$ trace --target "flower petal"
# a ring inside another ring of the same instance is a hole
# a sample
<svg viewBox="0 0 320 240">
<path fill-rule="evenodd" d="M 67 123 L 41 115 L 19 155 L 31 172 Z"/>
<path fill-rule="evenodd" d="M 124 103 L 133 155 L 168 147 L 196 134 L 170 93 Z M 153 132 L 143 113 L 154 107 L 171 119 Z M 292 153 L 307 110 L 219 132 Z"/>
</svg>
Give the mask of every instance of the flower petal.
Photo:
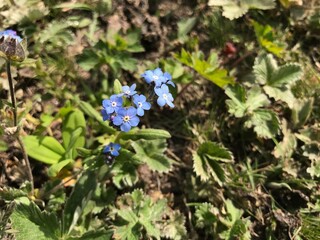
<svg viewBox="0 0 320 240">
<path fill-rule="evenodd" d="M 142 109 L 147 110 L 149 110 L 151 108 L 151 104 L 148 102 L 143 102 L 142 105 Z"/>
<path fill-rule="evenodd" d="M 144 114 L 144 110 L 141 108 L 137 108 L 137 115 L 139 116 L 143 116 Z"/>
<path fill-rule="evenodd" d="M 157 104 L 161 107 L 163 107 L 166 103 L 165 99 L 163 97 L 159 97 L 157 100 Z"/>
<path fill-rule="evenodd" d="M 113 123 L 114 125 L 119 126 L 123 123 L 122 117 L 118 116 L 116 116 L 115 118 L 114 116 Z"/>
<path fill-rule="evenodd" d="M 137 126 L 138 125 L 140 121 L 139 117 L 135 116 L 131 118 L 129 122 L 131 126 Z"/>
<path fill-rule="evenodd" d="M 130 107 L 127 109 L 127 113 L 126 114 L 130 116 L 131 118 L 131 116 L 135 116 L 137 111 L 136 110 L 134 107 Z"/>
<path fill-rule="evenodd" d="M 131 129 L 131 125 L 129 123 L 125 123 L 123 124 L 122 124 L 120 128 L 121 130 L 122 131 L 127 132 Z"/>
</svg>

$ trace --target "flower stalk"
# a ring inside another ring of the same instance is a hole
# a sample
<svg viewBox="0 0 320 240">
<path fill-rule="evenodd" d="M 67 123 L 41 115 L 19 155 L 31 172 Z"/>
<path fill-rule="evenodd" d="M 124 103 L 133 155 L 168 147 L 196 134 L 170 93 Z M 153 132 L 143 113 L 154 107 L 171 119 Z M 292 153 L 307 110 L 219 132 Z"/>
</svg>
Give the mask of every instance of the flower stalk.
<svg viewBox="0 0 320 240">
<path fill-rule="evenodd" d="M 11 63 L 10 59 L 6 59 L 6 69 L 8 78 L 10 95 L 13 111 L 13 124 L 17 129 L 16 133 L 17 131 L 16 137 L 17 135 L 17 140 L 22 151 L 23 157 L 24 158 L 26 163 L 27 171 L 28 178 L 31 184 L 31 193 L 32 197 L 34 195 L 34 191 L 33 176 L 31 167 L 29 159 L 25 148 L 22 140 L 19 134 L 19 130 L 17 112 L 17 106 L 16 101 L 14 84 L 11 73 Z"/>
</svg>

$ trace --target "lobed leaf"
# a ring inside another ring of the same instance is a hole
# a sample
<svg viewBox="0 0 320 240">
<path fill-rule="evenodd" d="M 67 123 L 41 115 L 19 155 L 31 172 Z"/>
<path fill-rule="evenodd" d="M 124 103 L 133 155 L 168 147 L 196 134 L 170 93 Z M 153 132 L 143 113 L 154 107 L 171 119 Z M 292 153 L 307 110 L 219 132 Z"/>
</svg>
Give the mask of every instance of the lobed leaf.
<svg viewBox="0 0 320 240">
<path fill-rule="evenodd" d="M 11 216 L 10 216 L 12 228 L 15 232 L 15 236 L 17 240 L 35 240 L 33 239 L 41 240 L 54 239 L 58 240 L 61 234 L 60 225 L 58 221 L 56 216 L 52 213 L 48 213 L 45 211 L 41 212 L 38 206 L 33 202 L 29 202 L 29 204 L 18 203 L 15 208 Z"/>
</svg>

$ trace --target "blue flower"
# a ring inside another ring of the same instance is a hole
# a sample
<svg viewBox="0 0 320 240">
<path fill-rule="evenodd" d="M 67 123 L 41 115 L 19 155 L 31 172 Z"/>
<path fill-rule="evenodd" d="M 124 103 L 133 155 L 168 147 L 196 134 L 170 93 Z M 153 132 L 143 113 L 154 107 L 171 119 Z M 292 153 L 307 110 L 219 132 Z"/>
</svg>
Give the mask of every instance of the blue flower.
<svg viewBox="0 0 320 240">
<path fill-rule="evenodd" d="M 103 121 L 109 121 L 111 118 L 111 114 L 108 114 L 105 109 L 102 109 L 101 112 L 103 119 Z"/>
<path fill-rule="evenodd" d="M 172 103 L 174 99 L 173 99 L 172 95 L 169 91 L 169 89 L 167 85 L 163 84 L 160 88 L 156 88 L 154 89 L 156 94 L 158 97 L 157 101 L 158 105 L 162 107 L 166 104 L 170 106 L 172 109 L 174 106 L 174 104 Z"/>
<path fill-rule="evenodd" d="M 166 79 L 164 78 L 162 70 L 159 68 L 154 69 L 156 70 L 148 70 L 144 72 L 141 76 L 145 79 L 145 81 L 149 84 L 153 82 L 154 82 L 155 86 L 159 87 L 163 84 L 162 83 L 166 82 Z"/>
<path fill-rule="evenodd" d="M 164 76 L 165 80 L 165 84 L 169 84 L 173 86 L 174 88 L 175 86 L 175 84 L 170 80 L 172 80 L 172 76 L 167 72 L 165 72 L 163 76 Z"/>
<path fill-rule="evenodd" d="M 122 97 L 120 97 L 116 95 L 113 95 L 109 98 L 111 99 L 107 99 L 103 100 L 102 104 L 104 109 L 105 109 L 106 113 L 108 114 L 115 113 L 113 112 L 117 113 L 118 109 L 121 107 L 123 102 Z M 103 116 L 103 113 L 102 114 Z"/>
<path fill-rule="evenodd" d="M 139 116 L 143 116 L 144 114 L 144 110 L 149 110 L 151 108 L 151 104 L 150 103 L 146 101 L 146 97 L 145 96 L 141 94 L 142 95 L 136 95 L 133 97 L 133 101 L 137 108 L 137 115 Z"/>
<path fill-rule="evenodd" d="M 119 151 L 121 148 L 122 147 L 118 144 L 114 143 L 111 142 L 109 145 L 105 146 L 104 151 L 103 149 L 103 153 L 109 153 L 113 156 L 117 156 L 119 155 Z"/>
<path fill-rule="evenodd" d="M 113 120 L 113 124 L 117 126 L 120 126 L 121 131 L 127 132 L 132 128 L 130 127 L 134 127 L 138 125 L 140 120 L 139 119 L 136 115 L 137 114 L 137 110 L 133 107 L 128 107 L 130 108 L 120 108 L 117 113 L 117 117 L 116 115 Z"/>
<path fill-rule="evenodd" d="M 22 38 L 17 35 L 16 31 L 12 30 L 8 29 L 10 30 L 0 31 L 0 39 L 3 35 L 5 38 L 9 37 L 15 39 L 20 43 L 22 40 Z"/>
<path fill-rule="evenodd" d="M 132 87 L 127 86 L 123 86 L 122 89 L 123 92 L 126 97 L 130 97 L 136 94 L 137 92 L 135 91 L 136 85 L 137 84 L 133 84 L 133 85 L 130 86 Z"/>
</svg>

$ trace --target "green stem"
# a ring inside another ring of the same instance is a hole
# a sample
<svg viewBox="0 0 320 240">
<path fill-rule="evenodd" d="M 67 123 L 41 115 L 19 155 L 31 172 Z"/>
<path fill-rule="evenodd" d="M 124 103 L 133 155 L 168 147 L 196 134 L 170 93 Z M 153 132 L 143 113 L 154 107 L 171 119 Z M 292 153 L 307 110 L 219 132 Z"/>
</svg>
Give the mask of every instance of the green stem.
<svg viewBox="0 0 320 240">
<path fill-rule="evenodd" d="M 33 178 L 31 167 L 25 147 L 21 138 L 19 135 L 19 129 L 17 119 L 17 111 L 16 100 L 15 96 L 14 85 L 11 73 L 11 64 L 10 60 L 7 60 L 6 63 L 6 67 L 9 85 L 11 100 L 13 111 L 13 123 L 14 127 L 17 127 L 17 140 L 19 144 L 22 151 L 23 157 L 25 160 L 27 168 L 27 172 L 29 180 L 31 184 L 31 192 L 32 196 L 34 195 L 34 191 Z"/>
</svg>

